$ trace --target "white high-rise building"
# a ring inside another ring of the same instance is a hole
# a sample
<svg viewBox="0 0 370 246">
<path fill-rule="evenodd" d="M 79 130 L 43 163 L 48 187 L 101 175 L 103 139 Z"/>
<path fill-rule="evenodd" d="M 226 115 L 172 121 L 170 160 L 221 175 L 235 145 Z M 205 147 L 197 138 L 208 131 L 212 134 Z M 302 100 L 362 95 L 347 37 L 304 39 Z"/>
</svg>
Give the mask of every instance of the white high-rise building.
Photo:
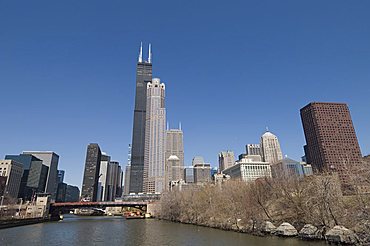
<svg viewBox="0 0 370 246">
<path fill-rule="evenodd" d="M 182 180 L 184 180 L 184 166 L 182 165 L 180 165 L 180 159 L 175 155 L 171 155 L 166 161 L 166 189 L 169 189 L 170 187 L 171 182 L 176 182 Z"/>
<path fill-rule="evenodd" d="M 107 181 L 109 178 L 109 163 L 111 159 L 111 157 L 107 155 L 107 154 L 103 152 L 101 158 L 100 166 L 100 170 L 98 184 L 98 188 L 97 201 L 107 201 L 107 190 L 108 192 L 107 185 Z"/>
<path fill-rule="evenodd" d="M 166 165 L 166 189 L 168 189 L 171 181 L 178 181 L 184 179 L 183 175 L 184 163 L 184 156 L 183 137 L 183 133 L 180 125 L 179 129 L 167 129 L 166 134 L 166 151 L 165 155 Z"/>
<path fill-rule="evenodd" d="M 144 191 L 148 193 L 161 193 L 165 190 L 166 184 L 165 164 L 166 164 L 165 156 L 166 146 L 166 121 L 165 98 L 165 84 L 160 82 L 159 78 L 153 78 L 152 82 L 147 82 L 147 100 L 146 113 L 145 136 L 144 166 Z"/>
<path fill-rule="evenodd" d="M 123 193 L 124 195 L 128 195 L 129 193 L 129 189 L 130 177 L 131 165 L 126 165 L 125 170 L 124 186 L 124 190 Z"/>
<path fill-rule="evenodd" d="M 267 130 L 262 136 L 261 139 L 261 152 L 264 163 L 265 162 L 272 164 L 278 161 L 283 159 L 283 157 L 279 142 L 277 137 L 273 134 Z"/>
<path fill-rule="evenodd" d="M 166 134 L 166 159 L 167 161 L 170 156 L 175 155 L 179 158 L 179 162 L 180 166 L 184 166 L 184 153 L 183 136 L 183 132 L 179 126 L 179 129 L 167 129 Z"/>
<path fill-rule="evenodd" d="M 270 163 L 261 161 L 259 155 L 250 155 L 252 156 L 247 156 L 244 158 L 236 162 L 236 164 L 222 171 L 223 174 L 228 175 L 233 179 L 238 179 L 247 182 L 254 181 L 259 178 L 270 177 L 271 177 L 271 168 Z"/>
</svg>

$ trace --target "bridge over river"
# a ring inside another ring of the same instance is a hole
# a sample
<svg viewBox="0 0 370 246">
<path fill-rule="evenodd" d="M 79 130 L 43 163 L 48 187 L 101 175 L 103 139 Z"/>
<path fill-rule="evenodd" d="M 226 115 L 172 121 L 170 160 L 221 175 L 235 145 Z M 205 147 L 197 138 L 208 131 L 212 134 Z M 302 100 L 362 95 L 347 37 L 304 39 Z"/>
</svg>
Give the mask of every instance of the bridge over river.
<svg viewBox="0 0 370 246">
<path fill-rule="evenodd" d="M 52 203 L 50 206 L 50 213 L 52 216 L 56 216 L 60 214 L 60 212 L 74 209 L 91 208 L 95 208 L 118 207 L 130 207 L 137 208 L 143 211 L 146 211 L 149 204 L 159 201 L 161 195 L 155 194 L 149 195 L 145 194 L 143 195 L 131 195 L 123 196 L 122 200 L 116 201 L 114 202 L 110 201 L 92 202 L 88 201 L 72 202 L 68 202 Z"/>
</svg>

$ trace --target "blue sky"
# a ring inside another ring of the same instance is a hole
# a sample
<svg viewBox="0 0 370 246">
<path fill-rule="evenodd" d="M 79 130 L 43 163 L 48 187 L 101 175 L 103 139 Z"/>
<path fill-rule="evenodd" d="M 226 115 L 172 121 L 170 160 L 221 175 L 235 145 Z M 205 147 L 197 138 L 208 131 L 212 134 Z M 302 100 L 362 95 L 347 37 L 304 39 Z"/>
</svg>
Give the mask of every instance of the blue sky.
<svg viewBox="0 0 370 246">
<path fill-rule="evenodd" d="M 181 121 L 183 125 L 186 163 L 190 164 L 193 156 L 201 155 L 215 166 L 218 152 L 227 149 L 234 150 L 236 155 L 242 153 L 246 143 L 257 143 L 266 126 L 279 137 L 284 154 L 298 160 L 303 153 L 302 146 L 305 142 L 298 110 L 311 101 L 324 101 L 345 102 L 349 105 L 363 155 L 370 153 L 370 68 L 370 1 L 364 1 L 191 1 L 46 1 L 0 1 L 0 43 L 1 127 L 0 156 L 19 153 L 24 150 L 53 150 L 60 155 L 59 169 L 66 169 L 65 182 L 81 186 L 87 143 L 98 142 L 103 150 L 125 165 L 127 161 L 127 147 L 131 140 L 135 82 L 135 69 L 140 41 L 153 44 L 153 74 L 166 83 L 167 117 L 173 127 Z"/>
</svg>

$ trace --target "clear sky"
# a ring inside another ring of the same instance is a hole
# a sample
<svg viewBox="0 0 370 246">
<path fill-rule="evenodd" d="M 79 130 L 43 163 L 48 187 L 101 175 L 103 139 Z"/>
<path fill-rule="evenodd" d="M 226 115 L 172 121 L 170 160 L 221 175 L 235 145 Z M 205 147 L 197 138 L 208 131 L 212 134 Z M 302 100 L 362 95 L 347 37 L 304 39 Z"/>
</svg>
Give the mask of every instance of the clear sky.
<svg viewBox="0 0 370 246">
<path fill-rule="evenodd" d="M 0 153 L 1 159 L 6 154 L 17 154 L 24 150 L 52 150 L 60 155 L 59 168 L 66 170 L 65 179 L 67 183 L 81 186 L 87 143 L 97 142 L 103 150 L 125 165 L 131 136 L 135 86 L 135 69 L 140 42 L 145 43 L 144 56 L 147 56 L 147 46 L 150 41 L 153 46 L 153 74 L 166 83 L 166 97 L 167 116 L 171 126 L 177 126 L 180 120 L 183 126 L 186 164 L 190 164 L 193 156 L 201 155 L 216 167 L 218 151 L 230 149 L 237 155 L 243 152 L 246 143 L 257 143 L 266 126 L 279 137 L 284 155 L 298 160 L 303 154 L 304 136 L 298 110 L 311 101 L 345 102 L 349 105 L 363 155 L 370 154 L 370 1 L 323 0 L 297 1 L 192 1 L 97 1 L 93 0 L 35 1 L 0 0 L 0 90 L 1 94 Z"/>
</svg>

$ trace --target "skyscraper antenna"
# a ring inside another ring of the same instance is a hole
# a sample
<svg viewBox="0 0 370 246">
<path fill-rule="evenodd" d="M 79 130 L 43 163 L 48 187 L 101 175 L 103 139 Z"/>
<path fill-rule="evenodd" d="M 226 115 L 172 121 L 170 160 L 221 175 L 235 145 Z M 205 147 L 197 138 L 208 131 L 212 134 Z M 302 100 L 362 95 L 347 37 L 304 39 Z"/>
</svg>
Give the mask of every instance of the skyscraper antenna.
<svg viewBox="0 0 370 246">
<path fill-rule="evenodd" d="M 267 125 L 266 128 L 266 132 L 269 132 L 269 129 Z"/>
<path fill-rule="evenodd" d="M 148 59 L 148 63 L 151 63 L 152 61 L 152 56 L 151 49 L 151 45 L 149 42 L 149 52 Z"/>
<path fill-rule="evenodd" d="M 179 124 L 179 130 L 182 130 L 182 125 L 180 121 Z"/>
<path fill-rule="evenodd" d="M 141 63 L 142 63 L 142 41 L 141 43 L 139 55 L 138 62 Z"/>
</svg>

